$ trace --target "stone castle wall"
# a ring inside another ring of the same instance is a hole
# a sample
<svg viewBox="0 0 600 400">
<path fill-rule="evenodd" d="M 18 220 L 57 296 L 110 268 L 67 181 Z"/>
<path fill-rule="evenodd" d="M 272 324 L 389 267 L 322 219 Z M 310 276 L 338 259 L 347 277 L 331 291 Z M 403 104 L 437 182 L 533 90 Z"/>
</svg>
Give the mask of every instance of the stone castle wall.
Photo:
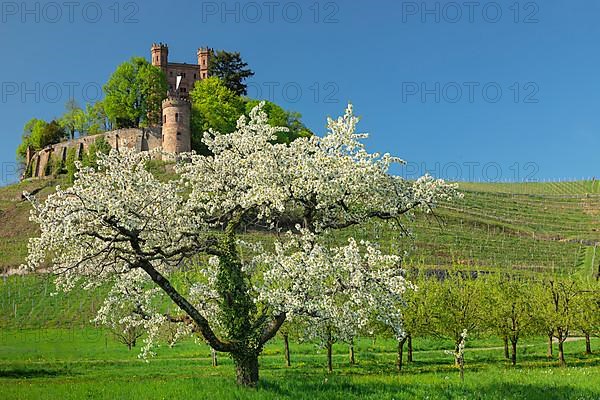
<svg viewBox="0 0 600 400">
<path fill-rule="evenodd" d="M 90 145 L 95 143 L 96 139 L 103 136 L 113 149 L 130 148 L 139 151 L 146 151 L 155 149 L 162 146 L 162 133 L 160 127 L 154 127 L 141 129 L 137 128 L 119 129 L 96 135 L 86 136 L 52 145 L 46 147 L 38 152 L 31 154 L 27 161 L 27 169 L 31 168 L 31 177 L 44 177 L 48 175 L 48 165 L 53 157 L 66 161 L 68 150 L 72 148 L 76 149 L 76 159 L 81 160 L 84 153 L 88 151 Z"/>
<path fill-rule="evenodd" d="M 137 128 L 115 130 L 97 135 L 83 137 L 48 146 L 40 151 L 32 153 L 28 150 L 26 161 L 27 165 L 25 171 L 32 171 L 26 175 L 34 177 L 43 177 L 49 174 L 48 167 L 53 158 L 66 161 L 68 150 L 72 148 L 76 149 L 76 159 L 81 160 L 84 153 L 88 151 L 90 145 L 94 143 L 98 137 L 103 136 L 113 149 L 130 148 L 139 151 L 147 151 L 162 147 L 167 152 L 175 154 L 191 151 L 191 131 L 190 127 L 191 107 L 188 96 L 189 92 L 193 87 L 195 82 L 208 77 L 208 67 L 213 50 L 207 47 L 197 49 L 198 64 L 173 63 L 168 60 L 168 45 L 161 43 L 151 46 L 151 56 L 152 64 L 165 72 L 169 86 L 168 98 L 163 101 L 162 108 L 162 126 L 141 129 Z M 180 88 L 176 87 L 177 76 L 181 76 Z"/>
</svg>

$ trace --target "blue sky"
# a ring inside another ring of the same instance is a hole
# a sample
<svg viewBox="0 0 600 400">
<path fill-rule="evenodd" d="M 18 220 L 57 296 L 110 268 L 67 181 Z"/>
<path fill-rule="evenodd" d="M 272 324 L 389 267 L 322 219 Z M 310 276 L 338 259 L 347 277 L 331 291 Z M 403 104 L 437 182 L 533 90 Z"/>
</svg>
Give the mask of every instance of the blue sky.
<svg viewBox="0 0 600 400">
<path fill-rule="evenodd" d="M 0 130 L 4 144 L 0 146 L 1 184 L 15 180 L 14 155 L 25 122 L 34 117 L 49 119 L 60 115 L 71 93 L 81 105 L 99 98 L 97 91 L 120 63 L 135 55 L 148 57 L 152 42 L 168 42 L 171 61 L 195 63 L 197 47 L 205 46 L 239 52 L 257 74 L 250 81 L 249 95 L 273 100 L 288 109 L 302 112 L 304 122 L 319 135 L 324 129 L 326 116 L 338 116 L 349 101 L 362 118 L 360 129 L 371 133 L 368 149 L 396 154 L 411 163 L 395 172 L 410 176 L 428 171 L 439 176 L 463 180 L 561 179 L 600 176 L 600 99 L 599 2 L 593 0 L 516 2 L 382 1 L 258 1 L 254 2 L 192 1 L 139 1 L 1 2 L 0 35 L 2 58 L 0 65 Z"/>
</svg>

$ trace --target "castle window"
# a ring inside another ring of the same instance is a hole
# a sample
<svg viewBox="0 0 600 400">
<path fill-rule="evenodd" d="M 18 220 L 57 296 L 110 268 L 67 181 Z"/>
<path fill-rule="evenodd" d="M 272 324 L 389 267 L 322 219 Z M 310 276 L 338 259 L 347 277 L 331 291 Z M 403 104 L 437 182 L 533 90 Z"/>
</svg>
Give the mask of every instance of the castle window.
<svg viewBox="0 0 600 400">
<path fill-rule="evenodd" d="M 170 72 L 170 76 L 173 76 L 173 72 L 171 70 Z"/>
<path fill-rule="evenodd" d="M 164 123 L 168 122 L 167 121 L 167 117 L 168 116 L 164 115 Z"/>
<path fill-rule="evenodd" d="M 186 78 L 186 74 L 185 71 L 183 74 L 183 78 Z"/>
<path fill-rule="evenodd" d="M 194 80 L 198 79 L 197 78 L 197 76 L 194 72 Z"/>
<path fill-rule="evenodd" d="M 177 139 L 180 140 L 181 132 L 177 132 Z"/>
<path fill-rule="evenodd" d="M 175 121 L 178 122 L 179 120 L 179 115 L 177 112 L 175 115 Z"/>
</svg>

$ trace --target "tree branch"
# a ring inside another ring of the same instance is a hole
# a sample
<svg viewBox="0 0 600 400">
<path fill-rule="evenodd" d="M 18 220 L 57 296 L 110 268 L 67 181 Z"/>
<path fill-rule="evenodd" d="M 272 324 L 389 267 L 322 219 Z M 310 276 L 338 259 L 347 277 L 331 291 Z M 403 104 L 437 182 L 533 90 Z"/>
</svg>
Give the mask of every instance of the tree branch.
<svg viewBox="0 0 600 400">
<path fill-rule="evenodd" d="M 145 260 L 140 262 L 140 266 L 151 278 L 174 302 L 178 306 L 191 317 L 210 346 L 214 349 L 221 352 L 229 352 L 233 351 L 235 347 L 234 343 L 221 341 L 215 334 L 211 328 L 208 322 L 192 304 L 179 293 L 163 275 L 152 266 L 150 262 Z"/>
<path fill-rule="evenodd" d="M 286 317 L 286 313 L 282 312 L 276 316 L 274 320 L 273 320 L 264 328 L 261 336 L 259 342 L 261 346 L 267 342 L 274 337 L 282 325 L 285 321 Z"/>
</svg>

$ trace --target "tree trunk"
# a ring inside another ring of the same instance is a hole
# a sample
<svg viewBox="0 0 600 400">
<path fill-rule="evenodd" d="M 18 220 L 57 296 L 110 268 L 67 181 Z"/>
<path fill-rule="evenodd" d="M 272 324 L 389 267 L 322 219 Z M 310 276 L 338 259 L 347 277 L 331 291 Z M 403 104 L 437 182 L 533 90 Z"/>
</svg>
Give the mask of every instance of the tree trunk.
<svg viewBox="0 0 600 400">
<path fill-rule="evenodd" d="M 396 366 L 397 364 L 397 370 L 400 372 L 402 370 L 403 362 L 403 348 L 405 343 L 407 339 L 407 337 L 403 337 L 402 339 L 398 341 L 397 352 L 397 361 Z"/>
<path fill-rule="evenodd" d="M 408 348 L 407 361 L 409 363 L 413 362 L 413 351 L 412 340 L 412 336 L 409 334 L 407 337 L 407 344 Z"/>
<path fill-rule="evenodd" d="M 285 361 L 286 367 L 290 367 L 291 365 L 290 355 L 289 344 L 289 335 L 287 334 L 283 334 L 284 344 L 284 349 Z"/>
<path fill-rule="evenodd" d="M 592 353 L 591 346 L 590 335 L 589 333 L 585 333 L 586 349 L 585 354 L 587 355 L 591 355 Z"/>
<path fill-rule="evenodd" d="M 328 373 L 332 373 L 333 372 L 332 359 L 332 345 L 333 345 L 331 341 L 327 341 L 326 347 L 327 349 L 327 355 L 328 369 Z"/>
<path fill-rule="evenodd" d="M 212 365 L 213 367 L 217 367 L 218 365 L 217 352 L 212 347 L 211 349 Z"/>
<path fill-rule="evenodd" d="M 242 353 L 244 354 L 233 353 L 232 356 L 236 370 L 236 376 L 237 384 L 241 386 L 252 387 L 256 387 L 259 377 L 259 370 L 258 355 L 253 353 Z"/>
<path fill-rule="evenodd" d="M 503 337 L 504 349 L 504 356 L 507 360 L 510 358 L 509 351 L 508 337 L 506 336 Z"/>
<path fill-rule="evenodd" d="M 462 383 L 463 381 L 464 383 L 464 355 L 459 357 L 460 377 Z"/>
<path fill-rule="evenodd" d="M 459 348 L 460 344 L 461 343 L 457 342 L 455 344 L 455 352 L 454 350 L 455 358 L 455 366 L 460 367 L 460 356 L 458 356 L 459 352 Z"/>
<path fill-rule="evenodd" d="M 517 358 L 517 343 L 518 339 L 512 339 L 511 337 L 512 353 L 511 357 L 512 365 L 515 366 L 516 366 Z"/>
<path fill-rule="evenodd" d="M 559 353 L 558 358 L 559 356 L 559 362 L 561 366 L 566 366 L 566 362 L 564 356 L 564 348 L 563 350 L 564 339 L 561 337 L 558 342 Z"/>
<path fill-rule="evenodd" d="M 552 341 L 553 337 L 552 333 L 549 333 L 548 336 L 548 344 L 547 357 L 549 358 L 553 358 L 553 343 Z"/>
<path fill-rule="evenodd" d="M 350 365 L 355 365 L 355 355 L 354 346 L 354 342 L 355 341 L 351 340 L 349 346 L 349 359 Z"/>
</svg>

